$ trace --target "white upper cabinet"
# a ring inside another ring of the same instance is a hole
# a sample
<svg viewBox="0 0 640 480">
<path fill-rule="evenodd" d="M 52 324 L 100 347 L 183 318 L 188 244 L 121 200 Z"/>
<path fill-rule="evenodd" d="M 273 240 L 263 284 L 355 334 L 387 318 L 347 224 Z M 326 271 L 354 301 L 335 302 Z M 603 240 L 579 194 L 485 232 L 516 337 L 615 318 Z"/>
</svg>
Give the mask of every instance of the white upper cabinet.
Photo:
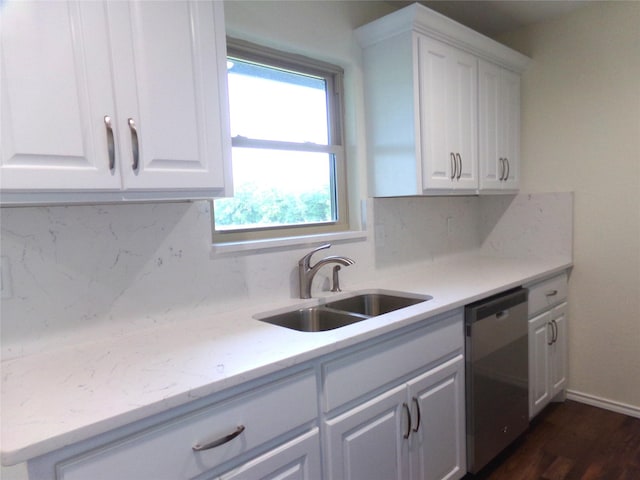
<svg viewBox="0 0 640 480">
<path fill-rule="evenodd" d="M 109 150 L 104 117 L 109 115 L 115 124 L 115 102 L 111 83 L 108 35 L 104 5 L 92 2 L 26 2 L 6 2 L 0 15 L 2 68 L 1 73 L 2 94 L 1 99 L 2 133 L 1 184 L 3 193 L 9 190 L 54 190 L 83 186 L 88 189 L 120 189 L 120 176 L 109 164 Z"/>
<path fill-rule="evenodd" d="M 519 155 L 520 145 L 520 78 L 517 74 L 489 62 L 479 61 L 479 130 L 480 188 L 481 192 L 517 191 L 519 187 L 520 163 Z"/>
<path fill-rule="evenodd" d="M 477 123 L 476 116 L 477 94 L 477 60 L 474 56 L 422 35 L 417 35 L 418 49 L 420 132 L 423 176 L 422 185 L 424 191 L 441 190 L 468 190 L 474 193 L 478 187 L 477 164 Z"/>
<path fill-rule="evenodd" d="M 519 75 L 529 62 L 528 58 L 419 4 L 413 4 L 357 29 L 356 35 L 364 50 L 365 100 L 368 145 L 370 194 L 377 196 L 476 194 L 485 188 L 495 191 L 518 189 L 519 111 Z M 494 93 L 490 91 L 491 86 L 484 87 L 480 66 L 488 63 L 502 70 Z M 485 139 L 492 135 L 496 136 L 494 149 L 498 155 L 494 165 L 483 165 L 485 155 L 478 144 L 492 143 Z M 482 175 L 498 175 L 496 186 L 485 186 Z M 484 118 L 489 118 L 494 124 L 483 126 Z"/>
<path fill-rule="evenodd" d="M 141 1 L 137 2 L 108 2 L 114 57 L 115 89 L 118 101 L 118 125 L 122 132 L 124 189 L 198 189 L 223 190 L 225 185 L 224 168 L 211 160 L 225 157 L 223 133 L 228 137 L 228 129 L 223 127 L 220 111 L 226 111 L 220 92 L 226 93 L 226 56 L 223 24 L 216 25 L 216 18 L 222 18 L 222 11 L 214 11 L 221 2 L 181 1 L 155 2 Z M 138 169 L 133 168 L 136 148 L 138 152 Z M 129 123 L 129 119 L 133 120 L 137 134 Z"/>
<path fill-rule="evenodd" d="M 226 51 L 222 4 L 218 2 L 75 2 L 27 2 L 5 2 L 0 20 L 2 47 L 2 114 L 1 191 L 3 204 L 202 198 L 227 195 L 231 192 L 230 149 L 226 81 Z"/>
</svg>

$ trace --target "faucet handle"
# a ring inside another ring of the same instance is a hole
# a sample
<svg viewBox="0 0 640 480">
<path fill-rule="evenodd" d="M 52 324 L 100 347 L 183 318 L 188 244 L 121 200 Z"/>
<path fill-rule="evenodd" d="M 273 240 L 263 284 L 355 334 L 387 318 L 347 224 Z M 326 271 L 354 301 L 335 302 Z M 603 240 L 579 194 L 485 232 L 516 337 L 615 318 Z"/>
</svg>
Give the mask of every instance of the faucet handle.
<svg viewBox="0 0 640 480">
<path fill-rule="evenodd" d="M 327 249 L 331 247 L 331 243 L 327 243 L 320 246 L 314 249 L 299 260 L 298 265 L 304 267 L 309 268 L 312 255 L 318 251 L 325 249 Z"/>
</svg>

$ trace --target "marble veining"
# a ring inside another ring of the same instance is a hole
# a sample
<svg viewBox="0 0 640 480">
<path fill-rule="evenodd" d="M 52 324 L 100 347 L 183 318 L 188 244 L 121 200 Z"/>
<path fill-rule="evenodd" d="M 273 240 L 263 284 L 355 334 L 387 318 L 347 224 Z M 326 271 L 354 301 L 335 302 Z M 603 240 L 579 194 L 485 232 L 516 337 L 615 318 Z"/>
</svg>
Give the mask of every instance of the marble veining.
<svg viewBox="0 0 640 480">
<path fill-rule="evenodd" d="M 547 255 L 565 255 L 571 258 L 573 243 L 573 195 L 569 193 L 549 193 L 547 194 L 523 194 L 515 196 L 495 196 L 484 198 L 480 208 L 480 216 L 479 231 L 481 239 L 481 252 L 486 255 L 516 257 L 533 257 Z"/>
<path fill-rule="evenodd" d="M 11 208 L 2 208 L 0 219 L 2 254 L 10 263 L 12 295 L 1 302 L 2 358 L 8 359 L 71 345 L 96 337 L 125 335 L 134 331 L 180 321 L 185 317 L 205 312 L 210 315 L 230 311 L 250 304 L 297 297 L 296 263 L 309 247 L 216 256 L 211 254 L 211 214 L 209 201 L 187 203 Z M 571 255 L 571 234 L 572 194 L 523 194 L 516 196 L 462 197 L 417 197 L 373 200 L 370 225 L 374 233 L 365 241 L 336 243 L 330 253 L 345 255 L 357 260 L 355 265 L 341 270 L 341 284 L 346 287 L 382 273 L 404 268 L 416 262 L 435 262 L 448 257 L 476 251 L 493 256 Z M 314 284 L 315 295 L 328 288 L 330 272 L 321 270 Z"/>
<path fill-rule="evenodd" d="M 61 350 L 41 353 L 3 362 L 2 415 L 2 458 L 5 463 L 19 462 L 167 410 L 315 358 L 458 307 L 483 297 L 567 268 L 569 264 L 560 258 L 521 260 L 493 258 L 462 254 L 458 259 L 414 265 L 398 275 L 387 275 L 370 279 L 355 286 L 362 289 L 379 288 L 429 294 L 435 298 L 431 301 L 339 329 L 315 334 L 294 331 L 257 321 L 253 317 L 256 313 L 283 306 L 282 302 L 258 305 L 215 315 L 216 322 L 207 314 L 191 315 L 179 323 L 171 323 L 116 338 L 103 338 Z M 290 299 L 289 305 L 300 305 L 301 299 Z"/>
<path fill-rule="evenodd" d="M 571 265 L 572 194 L 524 194 L 519 196 L 375 199 L 367 224 L 375 231 L 364 241 L 337 242 L 329 252 L 353 258 L 357 264 L 341 270 L 341 285 L 345 291 L 361 288 L 382 288 L 434 295 L 434 300 L 408 318 L 386 316 L 321 334 L 307 335 L 255 321 L 254 314 L 299 304 L 296 270 L 297 260 L 310 249 L 310 244 L 293 248 L 214 255 L 211 248 L 210 202 L 58 207 L 2 208 L 0 212 L 2 258 L 10 265 L 11 295 L 0 303 L 2 338 L 2 456 L 5 462 L 20 461 L 166 410 L 386 332 L 490 294 Z M 315 298 L 327 295 L 329 268 L 317 276 L 312 293 Z"/>
</svg>

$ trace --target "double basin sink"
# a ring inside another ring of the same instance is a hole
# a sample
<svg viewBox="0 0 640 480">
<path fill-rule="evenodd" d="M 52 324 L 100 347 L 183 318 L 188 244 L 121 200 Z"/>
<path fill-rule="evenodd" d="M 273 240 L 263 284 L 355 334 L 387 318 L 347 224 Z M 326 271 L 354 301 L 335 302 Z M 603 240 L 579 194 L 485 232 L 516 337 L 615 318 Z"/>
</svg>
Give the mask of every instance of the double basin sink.
<svg viewBox="0 0 640 480">
<path fill-rule="evenodd" d="M 357 293 L 349 297 L 308 307 L 298 308 L 285 312 L 258 318 L 258 320 L 291 329 L 306 332 L 320 332 L 334 329 L 359 322 L 374 317 L 388 313 L 423 302 L 431 300 L 432 296 L 395 292 L 378 293 Z"/>
</svg>

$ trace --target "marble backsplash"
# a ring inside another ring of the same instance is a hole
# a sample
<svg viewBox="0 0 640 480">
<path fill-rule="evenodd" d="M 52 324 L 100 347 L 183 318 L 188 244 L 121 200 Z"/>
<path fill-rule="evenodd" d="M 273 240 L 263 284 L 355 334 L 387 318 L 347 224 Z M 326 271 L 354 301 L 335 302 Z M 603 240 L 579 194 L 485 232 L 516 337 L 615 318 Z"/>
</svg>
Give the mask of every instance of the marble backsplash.
<svg viewBox="0 0 640 480">
<path fill-rule="evenodd" d="M 211 214 L 209 201 L 182 203 L 0 208 L 1 237 L 0 250 L 3 259 L 4 283 L 0 311 L 3 360 L 88 340 L 88 336 L 103 335 L 117 336 L 167 322 L 177 322 L 189 314 L 213 314 L 242 306 L 298 297 L 296 262 L 312 245 L 228 254 L 213 254 L 211 246 Z M 485 197 L 418 197 L 369 200 L 368 238 L 364 240 L 335 242 L 330 253 L 352 257 L 357 264 L 341 271 L 341 283 L 344 289 L 391 269 L 399 269 L 411 263 L 437 261 L 451 255 L 475 253 L 492 256 L 535 256 L 551 254 L 571 258 L 572 193 Z M 315 296 L 327 287 L 330 268 L 314 284 Z"/>
<path fill-rule="evenodd" d="M 489 256 L 510 257 L 538 257 L 542 255 L 572 258 L 573 244 L 573 193 L 547 193 L 545 194 L 522 194 L 515 196 L 493 196 L 481 197 L 478 230 L 482 254 Z"/>
</svg>

